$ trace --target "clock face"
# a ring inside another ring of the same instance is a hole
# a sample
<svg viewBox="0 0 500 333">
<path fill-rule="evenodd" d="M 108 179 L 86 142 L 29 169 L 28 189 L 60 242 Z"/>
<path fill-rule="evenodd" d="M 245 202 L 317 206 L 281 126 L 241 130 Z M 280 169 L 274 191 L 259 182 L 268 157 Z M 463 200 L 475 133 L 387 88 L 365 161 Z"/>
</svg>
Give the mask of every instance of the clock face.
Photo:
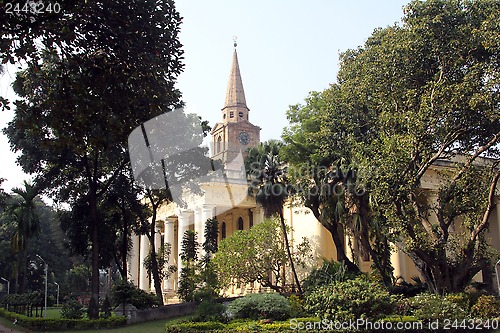
<svg viewBox="0 0 500 333">
<path fill-rule="evenodd" d="M 239 142 L 244 145 L 246 145 L 250 142 L 250 138 L 248 133 L 244 132 L 240 132 L 238 138 Z"/>
</svg>

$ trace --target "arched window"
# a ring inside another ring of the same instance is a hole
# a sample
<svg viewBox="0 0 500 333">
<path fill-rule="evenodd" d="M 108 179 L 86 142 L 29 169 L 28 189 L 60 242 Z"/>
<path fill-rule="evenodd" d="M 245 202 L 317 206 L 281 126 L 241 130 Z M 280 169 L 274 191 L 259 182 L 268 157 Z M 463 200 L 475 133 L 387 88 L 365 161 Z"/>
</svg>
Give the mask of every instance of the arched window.
<svg viewBox="0 0 500 333">
<path fill-rule="evenodd" d="M 222 222 L 221 227 L 221 238 L 224 239 L 226 238 L 226 223 L 224 222 Z"/>
<path fill-rule="evenodd" d="M 238 230 L 244 230 L 244 225 L 242 217 L 239 217 L 238 222 Z"/>
<path fill-rule="evenodd" d="M 249 228 L 252 228 L 254 223 L 253 218 L 253 213 L 249 208 Z"/>
<path fill-rule="evenodd" d="M 221 149 L 221 144 L 222 140 L 220 136 L 219 136 L 217 140 L 216 145 L 215 153 L 220 153 Z"/>
</svg>

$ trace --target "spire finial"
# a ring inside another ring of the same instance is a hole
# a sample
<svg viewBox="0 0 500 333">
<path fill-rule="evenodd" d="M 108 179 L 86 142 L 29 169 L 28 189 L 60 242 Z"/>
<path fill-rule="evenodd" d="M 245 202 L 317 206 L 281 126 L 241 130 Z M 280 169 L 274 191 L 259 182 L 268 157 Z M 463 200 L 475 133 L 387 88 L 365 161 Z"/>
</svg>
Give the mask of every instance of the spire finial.
<svg viewBox="0 0 500 333">
<path fill-rule="evenodd" d="M 237 46 L 237 36 L 233 35 L 234 48 L 238 47 Z"/>
</svg>

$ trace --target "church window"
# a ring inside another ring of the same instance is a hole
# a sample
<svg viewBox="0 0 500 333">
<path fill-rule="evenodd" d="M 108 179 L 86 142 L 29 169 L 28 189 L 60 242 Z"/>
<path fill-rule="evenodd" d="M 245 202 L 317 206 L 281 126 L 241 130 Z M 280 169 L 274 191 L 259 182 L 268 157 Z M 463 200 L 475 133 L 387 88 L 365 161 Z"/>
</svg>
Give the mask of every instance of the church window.
<svg viewBox="0 0 500 333">
<path fill-rule="evenodd" d="M 242 217 L 239 217 L 238 222 L 238 230 L 244 230 L 244 226 Z"/>
<path fill-rule="evenodd" d="M 223 116 L 223 119 L 226 119 L 226 114 L 224 112 Z"/>
<path fill-rule="evenodd" d="M 226 238 L 226 223 L 224 222 L 222 222 L 221 229 L 221 238 L 224 239 Z"/>
<path fill-rule="evenodd" d="M 253 218 L 253 213 L 250 209 L 249 212 L 249 228 L 252 228 L 254 223 Z"/>
<path fill-rule="evenodd" d="M 232 111 L 230 111 L 230 118 L 234 118 L 234 112 Z"/>
<path fill-rule="evenodd" d="M 221 144 L 222 140 L 220 136 L 219 136 L 217 140 L 216 145 L 215 153 L 217 153 L 221 152 Z"/>
<path fill-rule="evenodd" d="M 239 117 L 242 118 L 243 118 L 244 114 L 244 113 L 240 111 L 239 113 Z"/>
</svg>

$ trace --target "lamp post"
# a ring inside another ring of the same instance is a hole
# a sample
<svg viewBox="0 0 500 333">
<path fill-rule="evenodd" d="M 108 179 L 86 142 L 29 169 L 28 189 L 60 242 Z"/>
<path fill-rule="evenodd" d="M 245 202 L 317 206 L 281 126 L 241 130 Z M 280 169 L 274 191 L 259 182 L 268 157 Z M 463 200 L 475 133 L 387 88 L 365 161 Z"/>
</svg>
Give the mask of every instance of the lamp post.
<svg viewBox="0 0 500 333">
<path fill-rule="evenodd" d="M 58 307 L 59 305 L 59 293 L 60 287 L 58 283 L 54 281 L 55 285 L 56 284 L 57 288 L 57 292 L 56 303 Z"/>
<path fill-rule="evenodd" d="M 47 303 L 48 279 L 48 265 L 45 261 L 41 256 L 37 254 L 36 256 L 44 262 L 45 266 L 45 287 L 44 306 L 44 318 L 48 317 L 47 316 Z"/>
<path fill-rule="evenodd" d="M 7 294 L 10 294 L 10 281 L 2 277 L 0 277 L 0 279 L 6 282 L 7 284 Z M 7 312 L 9 308 L 9 304 L 7 304 L 6 308 Z"/>
</svg>

